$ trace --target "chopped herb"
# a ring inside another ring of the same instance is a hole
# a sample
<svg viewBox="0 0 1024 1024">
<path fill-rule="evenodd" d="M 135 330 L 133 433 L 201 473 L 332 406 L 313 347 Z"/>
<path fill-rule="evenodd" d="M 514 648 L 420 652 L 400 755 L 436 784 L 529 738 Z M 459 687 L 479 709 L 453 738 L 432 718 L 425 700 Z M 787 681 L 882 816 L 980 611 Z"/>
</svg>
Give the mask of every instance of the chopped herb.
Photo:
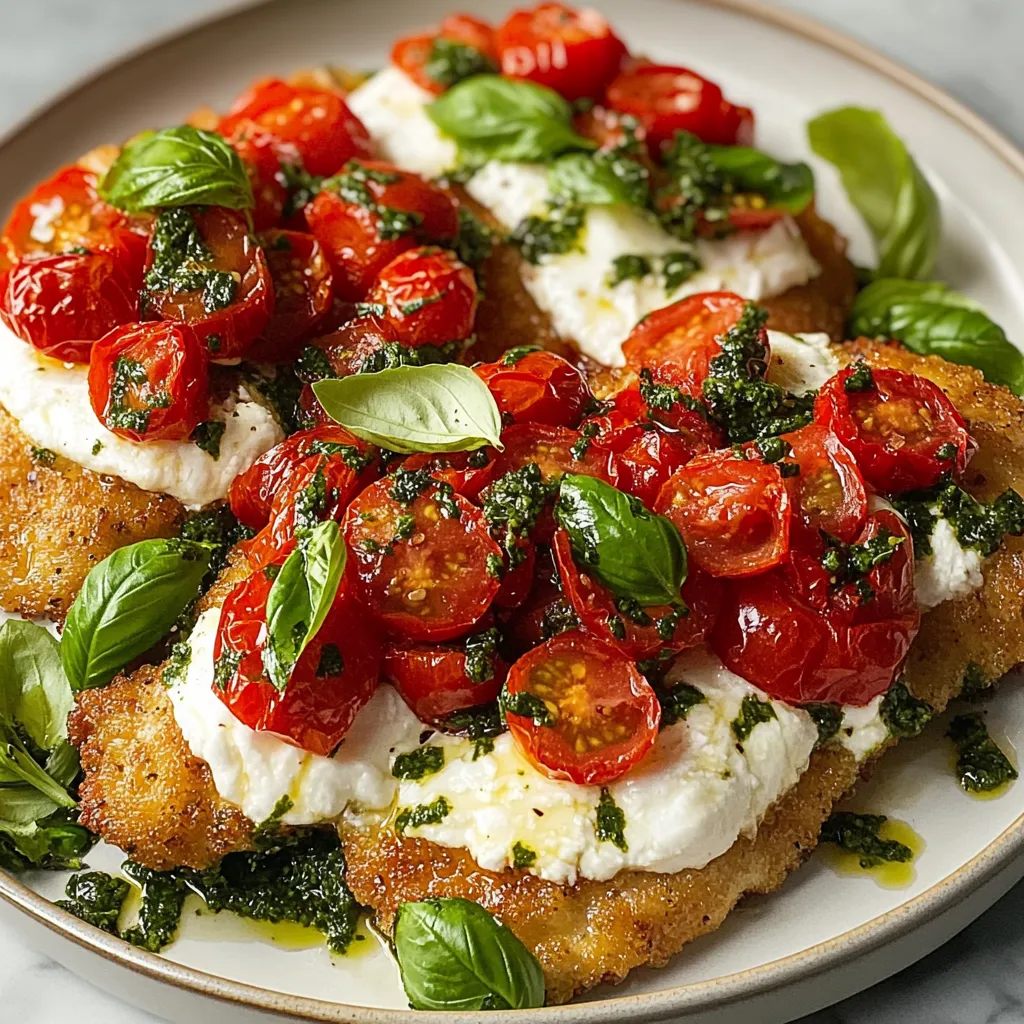
<svg viewBox="0 0 1024 1024">
<path fill-rule="evenodd" d="M 970 701 L 977 701 L 986 699 L 991 693 L 994 681 L 984 673 L 982 667 L 973 661 L 968 663 L 964 672 L 961 691 L 959 695 L 962 699 Z"/>
<path fill-rule="evenodd" d="M 214 666 L 213 685 L 221 691 L 225 690 L 237 670 L 242 658 L 242 651 L 225 650 L 216 661 Z"/>
<path fill-rule="evenodd" d="M 240 523 L 231 511 L 229 505 L 225 503 L 188 514 L 179 531 L 180 539 L 209 545 L 215 549 L 211 554 L 209 571 L 203 582 L 204 587 L 212 583 L 226 563 L 229 551 L 238 543 L 253 536 L 253 531 Z"/>
<path fill-rule="evenodd" d="M 399 312 L 402 317 L 410 316 L 418 312 L 424 308 L 441 301 L 445 296 L 442 292 L 437 292 L 427 296 L 421 296 L 400 305 Z"/>
<path fill-rule="evenodd" d="M 92 446 L 91 453 L 93 456 L 97 456 L 103 448 L 104 446 L 103 442 L 97 439 Z"/>
<path fill-rule="evenodd" d="M 346 202 L 361 206 L 375 215 L 377 219 L 377 231 L 382 241 L 395 241 L 405 235 L 416 232 L 422 223 L 423 215 L 419 212 L 400 210 L 378 204 L 369 183 L 384 185 L 393 184 L 402 179 L 399 174 L 368 168 L 358 160 L 350 160 L 337 175 L 322 181 L 321 190 L 335 192 Z"/>
<path fill-rule="evenodd" d="M 582 625 L 572 606 L 564 598 L 559 598 L 550 604 L 543 613 L 541 623 L 541 634 L 544 641 L 548 640 L 562 633 L 578 629 Z"/>
<path fill-rule="evenodd" d="M 585 221 L 586 212 L 584 208 L 576 205 L 554 205 L 549 208 L 547 217 L 531 216 L 524 219 L 514 230 L 510 239 L 519 249 L 522 256 L 528 263 L 538 264 L 543 256 L 565 254 L 575 249 Z"/>
<path fill-rule="evenodd" d="M 627 852 L 628 848 L 624 833 L 626 822 L 625 815 L 621 808 L 616 804 L 608 788 L 602 788 L 596 813 L 595 833 L 599 842 L 610 842 L 623 852 Z"/>
<path fill-rule="evenodd" d="M 410 828 L 418 828 L 426 825 L 437 824 L 445 818 L 450 811 L 451 807 L 445 796 L 440 795 L 432 803 L 418 805 L 400 810 L 395 819 L 395 831 L 400 835 Z"/>
<path fill-rule="evenodd" d="M 475 743 L 474 760 L 492 751 L 494 738 L 506 730 L 498 703 L 494 702 L 456 711 L 446 716 L 439 724 L 444 731 L 462 735 Z"/>
<path fill-rule="evenodd" d="M 517 365 L 523 358 L 532 353 L 542 351 L 541 346 L 535 345 L 524 345 L 511 348 L 505 351 L 501 357 L 500 362 L 503 366 L 510 367 Z"/>
<path fill-rule="evenodd" d="M 811 703 L 803 705 L 803 709 L 808 713 L 817 726 L 818 732 L 817 747 L 821 747 L 837 734 L 841 726 L 843 718 L 843 711 L 839 704 L 831 703 Z"/>
<path fill-rule="evenodd" d="M 285 793 L 278 800 L 268 817 L 255 825 L 252 838 L 254 847 L 258 850 L 266 850 L 274 848 L 280 843 L 283 832 L 283 818 L 294 806 L 294 801 Z"/>
<path fill-rule="evenodd" d="M 614 259 L 608 277 L 608 285 L 614 288 L 623 281 L 641 279 L 652 272 L 652 266 L 650 260 L 645 256 L 634 254 L 623 254 Z"/>
<path fill-rule="evenodd" d="M 726 180 L 713 161 L 708 146 L 689 132 L 677 132 L 664 155 L 664 162 L 672 177 L 671 183 L 661 188 L 655 196 L 654 205 L 662 225 L 673 236 L 684 241 L 694 240 L 699 224 L 724 227 L 727 223 L 729 204 L 724 197 Z"/>
<path fill-rule="evenodd" d="M 695 687 L 686 683 L 679 683 L 670 687 L 659 684 L 654 686 L 654 690 L 661 706 L 661 728 L 668 727 L 686 719 L 691 709 L 699 704 L 704 703 L 706 699 L 703 693 Z"/>
<path fill-rule="evenodd" d="M 122 932 L 121 937 L 132 944 L 151 952 L 158 952 L 173 940 L 177 932 L 182 908 L 188 889 L 184 879 L 174 872 L 158 872 L 141 866 L 131 861 L 126 861 L 121 869 L 142 888 L 142 901 L 137 924 Z"/>
<path fill-rule="evenodd" d="M 499 630 L 492 628 L 483 632 L 469 636 L 465 641 L 465 656 L 464 673 L 475 685 L 495 678 L 495 658 L 500 637 Z"/>
<path fill-rule="evenodd" d="M 193 430 L 190 438 L 195 445 L 215 460 L 219 460 L 222 439 L 226 429 L 226 423 L 221 420 L 212 420 L 199 423 Z"/>
<path fill-rule="evenodd" d="M 271 369 L 263 368 L 258 370 L 250 365 L 245 367 L 245 383 L 252 396 L 271 412 L 278 421 L 285 433 L 289 434 L 315 424 L 309 424 L 309 414 L 299 406 L 303 383 L 296 374 L 294 366 L 277 365 Z"/>
<path fill-rule="evenodd" d="M 867 363 L 861 360 L 854 364 L 852 371 L 845 381 L 844 390 L 848 393 L 853 393 L 874 390 L 875 386 L 872 372 Z"/>
<path fill-rule="evenodd" d="M 392 766 L 392 775 L 397 778 L 408 780 L 419 780 L 436 773 L 444 767 L 444 751 L 442 747 L 435 745 L 424 745 L 415 750 L 398 755 L 395 759 Z"/>
<path fill-rule="evenodd" d="M 756 725 L 774 720 L 777 718 L 774 708 L 769 701 L 762 701 L 753 694 L 748 694 L 743 697 L 738 715 L 733 721 L 731 726 L 734 736 L 741 742 L 747 740 Z"/>
<path fill-rule="evenodd" d="M 168 660 L 164 665 L 161 672 L 161 679 L 164 685 L 170 687 L 183 681 L 191 661 L 192 650 L 189 642 L 180 642 L 174 644 L 171 648 Z"/>
<path fill-rule="evenodd" d="M 767 437 L 756 441 L 755 445 L 765 463 L 774 464 L 791 455 L 793 450 L 791 445 L 781 437 Z"/>
<path fill-rule="evenodd" d="M 316 678 L 321 679 L 340 677 L 344 671 L 344 661 L 343 656 L 338 646 L 332 643 L 325 643 L 322 648 L 316 671 Z"/>
<path fill-rule="evenodd" d="M 131 887 L 125 879 L 112 876 L 100 870 L 73 875 L 68 881 L 65 888 L 66 899 L 54 901 L 57 906 L 85 922 L 114 935 L 118 935 L 118 919 Z"/>
<path fill-rule="evenodd" d="M 110 399 L 104 419 L 105 425 L 112 429 L 119 428 L 144 434 L 148 427 L 152 409 L 160 407 L 163 400 L 161 393 L 153 390 L 144 366 L 137 360 L 121 355 L 115 360 L 113 376 L 110 387 Z M 139 388 L 135 397 L 146 407 L 138 409 L 128 405 L 129 390 L 132 386 Z"/>
<path fill-rule="evenodd" d="M 873 598 L 873 593 L 865 578 L 877 567 L 889 561 L 906 538 L 880 526 L 877 534 L 869 540 L 860 544 L 846 544 L 833 538 L 828 539 L 828 546 L 821 558 L 821 565 L 829 572 L 832 585 L 839 587 L 852 583 L 859 586 L 862 600 Z"/>
<path fill-rule="evenodd" d="M 357 473 L 361 473 L 374 463 L 375 456 L 371 453 L 362 451 L 354 445 L 317 439 L 309 444 L 307 450 L 307 457 L 321 454 L 328 455 L 340 455 L 344 464 Z"/>
<path fill-rule="evenodd" d="M 515 841 L 512 850 L 512 863 L 514 868 L 521 870 L 529 868 L 536 862 L 537 856 L 536 851 L 519 841 Z"/>
<path fill-rule="evenodd" d="M 513 567 L 522 560 L 523 552 L 519 542 L 524 539 L 537 522 L 541 514 L 558 489 L 557 483 L 544 483 L 538 464 L 531 462 L 502 476 L 489 487 L 484 497 L 483 511 L 492 531 L 502 544 Z"/>
<path fill-rule="evenodd" d="M 911 695 L 907 687 L 902 682 L 896 682 L 889 689 L 885 695 L 880 706 L 880 715 L 892 736 L 899 738 L 908 738 L 918 735 L 936 713 L 930 704 Z"/>
<path fill-rule="evenodd" d="M 479 268 L 491 253 L 497 240 L 495 232 L 486 225 L 465 205 L 460 205 L 458 212 L 459 224 L 457 237 L 454 246 L 455 251 L 461 261 L 473 268 Z"/>
<path fill-rule="evenodd" d="M 282 213 L 282 220 L 286 221 L 300 213 L 322 188 L 323 178 L 309 174 L 301 164 L 281 162 L 280 175 L 287 193 L 286 199 Z"/>
<path fill-rule="evenodd" d="M 53 466 L 58 455 L 53 451 L 47 448 L 31 446 L 30 450 L 31 456 L 36 463 L 47 466 Z"/>
<path fill-rule="evenodd" d="M 613 614 L 607 615 L 606 624 L 611 634 L 616 638 L 620 640 L 625 640 L 626 636 L 625 624 L 621 616 Z"/>
<path fill-rule="evenodd" d="M 1018 773 L 1005 754 L 990 736 L 981 714 L 975 713 L 954 717 L 946 734 L 954 743 L 957 754 L 956 768 L 962 788 L 968 792 L 990 792 L 1018 778 Z"/>
<path fill-rule="evenodd" d="M 444 88 L 448 88 L 469 77 L 480 74 L 493 74 L 498 72 L 498 67 L 490 57 L 476 47 L 439 35 L 433 42 L 423 70 L 428 77 Z"/>
<path fill-rule="evenodd" d="M 689 608 L 681 602 L 669 612 L 659 618 L 656 623 L 656 627 L 659 637 L 667 643 L 672 640 L 680 622 L 689 615 Z"/>
<path fill-rule="evenodd" d="M 487 554 L 486 563 L 486 571 L 489 576 L 500 580 L 504 574 L 504 562 L 500 556 L 492 554 Z"/>
<path fill-rule="evenodd" d="M 882 815 L 860 814 L 852 812 L 833 812 L 821 829 L 820 841 L 835 844 L 845 851 L 859 855 L 859 865 L 865 869 L 875 867 L 883 863 L 911 861 L 914 852 L 907 846 L 897 841 L 880 838 L 879 831 L 888 818 Z"/>
<path fill-rule="evenodd" d="M 951 461 L 956 457 L 958 450 L 957 445 L 952 442 L 947 442 L 939 446 L 935 453 L 936 458 L 942 461 Z"/>
<path fill-rule="evenodd" d="M 554 714 L 542 699 L 527 691 L 520 691 L 513 694 L 503 687 L 499 700 L 499 705 L 503 713 L 531 719 L 537 727 L 549 727 L 554 726 L 556 720 Z"/>
<path fill-rule="evenodd" d="M 670 294 L 689 280 L 702 269 L 702 262 L 695 252 L 684 251 L 666 254 L 662 259 L 661 272 L 663 280 L 663 288 Z"/>
<path fill-rule="evenodd" d="M 307 345 L 302 351 L 295 365 L 297 378 L 304 383 L 314 383 L 320 380 L 334 378 L 336 374 L 326 353 L 320 348 L 314 345 Z"/>
</svg>

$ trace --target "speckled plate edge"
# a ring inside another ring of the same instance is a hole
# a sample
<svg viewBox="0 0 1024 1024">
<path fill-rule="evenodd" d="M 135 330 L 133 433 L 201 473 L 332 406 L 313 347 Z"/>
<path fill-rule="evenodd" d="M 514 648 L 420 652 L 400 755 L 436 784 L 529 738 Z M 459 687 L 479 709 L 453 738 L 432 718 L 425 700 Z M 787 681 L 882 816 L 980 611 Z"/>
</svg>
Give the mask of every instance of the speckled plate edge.
<svg viewBox="0 0 1024 1024">
<path fill-rule="evenodd" d="M 619 1024 L 625 1021 L 654 1021 L 721 1010 L 814 978 L 871 956 L 885 946 L 908 938 L 914 931 L 963 904 L 982 888 L 992 887 L 994 899 L 1024 872 L 1024 866 L 1013 864 L 1024 851 L 1024 813 L 982 851 L 930 889 L 868 922 L 792 955 L 725 976 L 647 994 L 636 994 L 533 1010 L 501 1012 L 500 1019 L 521 1024 Z M 456 1024 L 478 1019 L 476 1015 L 367 1008 L 291 995 L 224 979 L 141 950 L 79 921 L 0 869 L 0 898 L 46 929 L 89 952 L 160 984 L 282 1018 L 362 1024 Z M 934 106 L 972 133 L 1024 180 L 1024 153 L 995 128 L 947 93 L 867 45 L 804 16 L 766 6 L 756 0 L 692 0 L 708 6 L 723 8 L 804 38 L 869 68 Z M 230 20 L 255 7 L 269 6 L 282 0 L 242 1 L 211 17 L 202 17 L 106 63 L 28 114 L 0 139 L 0 151 L 17 141 L 38 120 L 81 91 L 128 65 L 145 61 L 164 48 Z M 893 964 L 857 984 L 841 986 L 832 993 L 833 1000 L 889 975 L 935 947 L 933 942 L 908 955 L 893 958 Z M 949 925 L 947 935 L 952 935 L 989 904 L 987 900 Z M 811 1005 L 793 1006 L 793 1014 L 806 1012 L 829 1001 L 818 997 Z"/>
</svg>

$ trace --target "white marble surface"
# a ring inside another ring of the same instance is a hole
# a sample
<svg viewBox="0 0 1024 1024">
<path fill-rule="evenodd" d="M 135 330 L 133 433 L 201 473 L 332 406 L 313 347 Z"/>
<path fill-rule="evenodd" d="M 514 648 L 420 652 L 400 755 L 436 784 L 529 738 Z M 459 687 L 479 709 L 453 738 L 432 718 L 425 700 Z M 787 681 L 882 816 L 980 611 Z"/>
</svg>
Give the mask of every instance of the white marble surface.
<svg viewBox="0 0 1024 1024">
<path fill-rule="evenodd" d="M 1019 103 L 1020 49 L 1024 36 L 1023 0 L 786 0 L 785 4 L 851 32 L 917 70 L 969 104 L 1019 143 L 1024 145 L 1024 104 Z M 37 0 L 0 0 L 0 134 L 77 77 L 151 37 L 199 15 L 237 6 L 237 0 Z M 1024 882 L 973 925 L 924 961 L 869 991 L 803 1020 L 805 1024 L 1024 1024 Z M 159 1024 L 157 1017 L 126 1006 L 23 947 L 11 928 L 0 925 L 0 1019 L 25 1024 L 50 1024 L 63 1020 L 94 1024 Z"/>
</svg>

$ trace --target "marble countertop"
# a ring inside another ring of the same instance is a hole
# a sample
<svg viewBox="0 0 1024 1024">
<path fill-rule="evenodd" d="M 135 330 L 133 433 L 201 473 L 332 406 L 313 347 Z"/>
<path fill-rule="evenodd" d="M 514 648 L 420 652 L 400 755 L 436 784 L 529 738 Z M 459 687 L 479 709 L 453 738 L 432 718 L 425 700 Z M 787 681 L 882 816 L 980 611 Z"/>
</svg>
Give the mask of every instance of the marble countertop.
<svg viewBox="0 0 1024 1024">
<path fill-rule="evenodd" d="M 1024 146 L 1024 105 L 1019 102 L 1020 43 L 1024 38 L 1024 4 L 1016 0 L 788 0 L 780 5 L 797 9 L 854 34 L 917 70 L 971 106 L 1017 142 Z M 1022 882 L 980 919 L 938 951 L 902 973 L 868 991 L 803 1020 L 800 1024 L 1017 1024 L 1024 1021 L 1024 888 Z M 30 3 L 0 0 L 4 29 L 0 37 L 0 134 L 74 79 L 159 32 L 170 30 L 198 15 L 238 6 L 238 0 L 88 0 L 34 0 Z M 123 1004 L 41 956 L 23 948 L 14 930 L 0 925 L 0 1018 L 25 1024 L 47 1024 L 64 1019 L 93 1024 L 159 1024 L 159 1018 Z"/>
</svg>

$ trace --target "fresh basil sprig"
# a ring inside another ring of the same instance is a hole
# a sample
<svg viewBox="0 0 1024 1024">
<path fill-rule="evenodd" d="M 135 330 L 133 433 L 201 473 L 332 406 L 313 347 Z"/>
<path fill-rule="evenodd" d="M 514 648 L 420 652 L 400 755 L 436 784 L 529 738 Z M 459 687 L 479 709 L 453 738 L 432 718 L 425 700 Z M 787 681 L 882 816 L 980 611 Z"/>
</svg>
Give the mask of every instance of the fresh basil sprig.
<svg viewBox="0 0 1024 1024">
<path fill-rule="evenodd" d="M 412 1008 L 423 1010 L 476 1011 L 487 1009 L 521 1009 L 539 1007 L 544 1004 L 544 978 L 539 962 L 515 935 L 476 903 L 460 898 L 441 898 L 404 903 L 399 907 L 395 927 L 394 942 L 404 988 Z"/>
<path fill-rule="evenodd" d="M 575 560 L 602 583 L 620 596 L 632 599 L 645 606 L 672 604 L 680 600 L 680 590 L 687 576 L 686 548 L 678 529 L 665 517 L 652 513 L 637 499 L 594 477 L 568 474 L 562 478 L 555 510 L 557 519 L 569 535 Z"/>
<path fill-rule="evenodd" d="M 816 154 L 837 167 L 850 200 L 864 218 L 876 242 L 879 259 L 877 276 L 917 279 L 928 277 L 934 266 L 940 242 L 941 216 L 937 197 L 905 146 L 880 112 L 856 107 L 845 107 L 823 114 L 808 123 L 808 134 L 811 147 Z"/>
<path fill-rule="evenodd" d="M 246 211 L 254 206 L 253 190 L 245 166 L 237 153 L 221 135 L 185 125 L 156 132 L 145 132 L 125 146 L 99 186 L 100 196 L 111 205 L 127 211 L 149 211 L 161 208 L 197 205 L 213 205 Z"/>
<path fill-rule="evenodd" d="M 804 162 L 784 163 L 756 149 L 740 146 L 708 145 L 708 154 L 715 167 L 722 172 L 736 193 L 753 193 L 763 196 L 770 207 L 796 214 L 805 209 L 813 199 L 815 187 L 813 172 Z"/>
<path fill-rule="evenodd" d="M 263 663 L 271 681 L 281 692 L 285 690 L 296 662 L 323 624 L 337 593 L 347 558 L 346 545 L 336 522 L 329 520 L 320 523 L 305 537 L 300 538 L 298 545 L 285 561 L 270 590 L 266 606 L 267 642 L 263 651 Z"/>
<path fill-rule="evenodd" d="M 925 355 L 937 355 L 951 362 L 979 368 L 988 381 L 1006 386 L 1019 395 L 1024 395 L 1024 355 L 1010 342 L 1002 328 L 990 319 L 975 302 L 940 283 L 884 278 L 872 282 L 857 295 L 850 315 L 849 332 L 851 337 L 861 336 L 899 339 L 914 352 Z"/>
<path fill-rule="evenodd" d="M 558 158 L 549 170 L 549 184 L 553 195 L 569 203 L 584 205 L 608 205 L 623 204 L 645 207 L 649 199 L 648 173 L 642 164 L 623 154 L 611 151 L 592 154 L 571 153 Z"/>
<path fill-rule="evenodd" d="M 107 685 L 129 660 L 144 652 L 165 636 L 187 605 L 196 598 L 213 550 L 211 545 L 175 539 L 155 539 L 136 543 L 115 551 L 91 570 L 68 613 L 60 647 L 61 660 L 73 691 Z"/>
<path fill-rule="evenodd" d="M 482 380 L 468 367 L 455 364 L 432 364 L 421 366 L 402 366 L 373 373 L 319 381 L 313 384 L 314 393 L 329 416 L 365 441 L 399 453 L 468 451 L 488 445 L 500 448 L 501 417 L 494 398 Z"/>
<path fill-rule="evenodd" d="M 571 106 L 554 91 L 528 81 L 515 81 L 496 75 L 483 74 L 466 79 L 455 85 L 426 108 L 429 116 L 443 133 L 455 140 L 464 163 L 479 164 L 491 160 L 514 162 L 545 162 L 562 153 L 572 150 L 592 150 L 596 144 L 573 131 Z"/>
</svg>

